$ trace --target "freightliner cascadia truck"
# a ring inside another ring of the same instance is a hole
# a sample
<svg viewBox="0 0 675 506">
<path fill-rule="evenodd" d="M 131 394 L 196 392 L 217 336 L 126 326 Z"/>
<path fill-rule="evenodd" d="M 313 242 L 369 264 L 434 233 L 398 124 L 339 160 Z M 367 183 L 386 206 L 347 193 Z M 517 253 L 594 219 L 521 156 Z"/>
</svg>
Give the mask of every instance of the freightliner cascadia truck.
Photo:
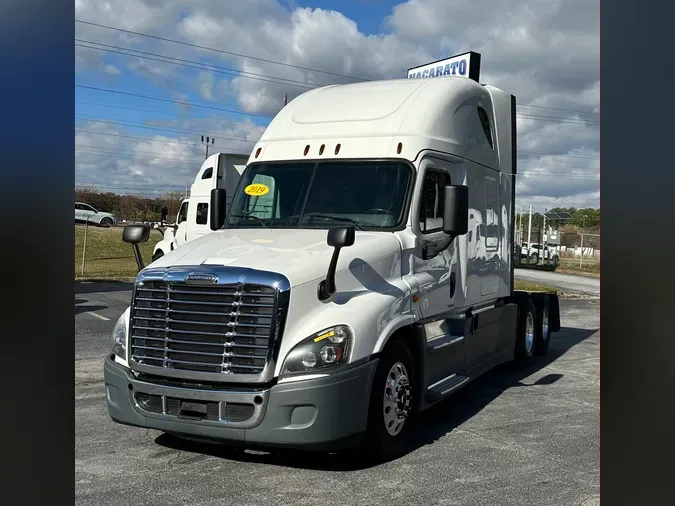
<svg viewBox="0 0 675 506">
<path fill-rule="evenodd" d="M 516 173 L 515 96 L 470 78 L 452 75 L 438 79 L 402 79 L 329 86 L 308 91 L 290 102 L 275 116 L 254 148 L 226 213 L 227 190 L 217 187 L 210 192 L 210 232 L 175 249 L 144 268 L 141 257 L 130 306 L 117 321 L 104 367 L 109 416 L 118 423 L 157 430 L 187 439 L 227 443 L 244 447 L 275 447 L 330 451 L 356 448 L 383 459 L 395 454 L 410 431 L 411 417 L 441 401 L 497 365 L 510 361 L 526 364 L 547 352 L 552 333 L 560 329 L 559 301 L 555 293 L 530 293 L 514 290 L 514 204 Z M 149 228 L 129 224 L 122 236 L 138 252 L 138 244 L 148 240 Z"/>
</svg>

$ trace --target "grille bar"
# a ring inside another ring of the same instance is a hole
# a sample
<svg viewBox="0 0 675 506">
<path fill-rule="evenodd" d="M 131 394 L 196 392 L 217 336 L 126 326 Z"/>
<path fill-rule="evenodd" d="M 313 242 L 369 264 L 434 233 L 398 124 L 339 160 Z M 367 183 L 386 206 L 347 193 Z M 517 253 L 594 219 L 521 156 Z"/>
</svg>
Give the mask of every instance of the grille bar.
<svg viewBox="0 0 675 506">
<path fill-rule="evenodd" d="M 276 339 L 279 313 L 277 290 L 273 286 L 239 283 L 208 285 L 191 285 L 184 282 L 150 279 L 140 281 L 135 288 L 132 308 L 130 350 L 132 364 L 164 369 L 170 375 L 169 370 L 202 373 L 259 375 L 266 369 L 269 353 Z"/>
</svg>

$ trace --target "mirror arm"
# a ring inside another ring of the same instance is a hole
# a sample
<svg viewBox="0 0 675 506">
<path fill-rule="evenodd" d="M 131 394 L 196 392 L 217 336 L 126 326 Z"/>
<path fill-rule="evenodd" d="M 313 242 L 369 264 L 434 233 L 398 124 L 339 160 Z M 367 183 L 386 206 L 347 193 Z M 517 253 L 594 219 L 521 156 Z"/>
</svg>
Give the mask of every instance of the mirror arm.
<svg viewBox="0 0 675 506">
<path fill-rule="evenodd" d="M 325 300 L 331 297 L 336 290 L 336 286 L 335 277 L 338 259 L 341 248 L 339 247 L 335 247 L 333 253 L 325 280 L 321 281 L 318 290 L 318 296 L 319 300 Z"/>
<path fill-rule="evenodd" d="M 132 245 L 134 252 L 135 258 L 139 271 L 142 271 L 145 267 L 140 250 L 138 244 L 132 244 Z"/>
</svg>

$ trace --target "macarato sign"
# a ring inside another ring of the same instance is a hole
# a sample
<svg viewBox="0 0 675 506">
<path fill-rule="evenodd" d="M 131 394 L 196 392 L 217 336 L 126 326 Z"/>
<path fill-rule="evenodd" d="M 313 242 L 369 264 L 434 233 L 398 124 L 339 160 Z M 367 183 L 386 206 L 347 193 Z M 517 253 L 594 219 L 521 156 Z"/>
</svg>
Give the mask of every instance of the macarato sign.
<svg viewBox="0 0 675 506">
<path fill-rule="evenodd" d="M 408 69 L 408 78 L 412 79 L 427 78 L 433 78 L 451 76 L 465 77 L 473 80 L 479 82 L 481 57 L 480 53 L 471 51 L 466 53 L 460 54 L 416 67 Z"/>
</svg>

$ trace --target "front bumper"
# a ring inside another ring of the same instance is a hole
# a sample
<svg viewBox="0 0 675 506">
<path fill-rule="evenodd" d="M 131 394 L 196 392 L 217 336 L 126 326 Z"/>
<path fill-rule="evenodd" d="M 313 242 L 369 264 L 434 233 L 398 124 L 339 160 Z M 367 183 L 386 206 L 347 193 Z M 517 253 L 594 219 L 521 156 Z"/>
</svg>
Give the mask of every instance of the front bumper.
<svg viewBox="0 0 675 506">
<path fill-rule="evenodd" d="M 225 442 L 246 446 L 266 446 L 324 450 L 337 449 L 358 445 L 361 441 L 367 425 L 368 407 L 372 382 L 377 364 L 377 359 L 325 377 L 278 384 L 266 389 L 231 387 L 226 389 L 190 388 L 161 385 L 136 379 L 130 372 L 106 357 L 104 371 L 107 402 L 110 416 L 116 422 L 128 425 L 159 430 L 185 437 Z M 181 411 L 180 406 L 188 407 L 191 411 Z M 192 408 L 183 402 L 193 402 Z M 150 395 L 155 402 L 149 404 Z"/>
</svg>

